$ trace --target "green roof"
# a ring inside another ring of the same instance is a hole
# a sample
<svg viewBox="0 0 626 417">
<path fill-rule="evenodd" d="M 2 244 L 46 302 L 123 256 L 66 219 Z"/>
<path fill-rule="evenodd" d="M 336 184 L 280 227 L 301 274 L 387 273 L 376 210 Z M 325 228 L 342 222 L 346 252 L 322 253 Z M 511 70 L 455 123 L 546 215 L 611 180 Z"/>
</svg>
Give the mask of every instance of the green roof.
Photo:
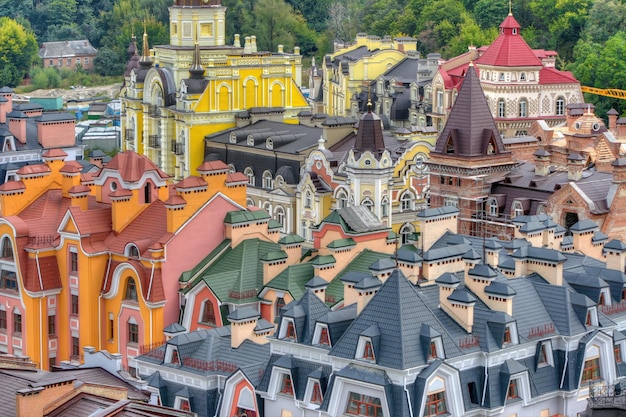
<svg viewBox="0 0 626 417">
<path fill-rule="evenodd" d="M 271 218 L 269 214 L 263 210 L 256 210 L 252 211 L 243 209 L 243 210 L 232 211 L 227 213 L 224 220 L 224 224 L 236 224 L 268 219 Z"/>
<path fill-rule="evenodd" d="M 268 223 L 268 229 L 280 229 L 283 227 L 282 224 L 275 220 L 274 219 L 270 219 L 270 220 Z"/>
<path fill-rule="evenodd" d="M 270 253 L 282 252 L 278 244 L 255 238 L 243 241 L 234 248 L 229 248 L 205 270 L 200 273 L 191 285 L 186 288 L 185 293 L 203 282 L 212 290 L 221 302 L 227 302 L 237 304 L 258 300 L 258 292 L 263 286 L 263 265 L 261 260 Z M 272 257 L 276 255 L 268 255 Z"/>
<path fill-rule="evenodd" d="M 398 238 L 398 234 L 393 231 L 389 231 L 387 239 L 390 240 L 394 240 Z"/>
<path fill-rule="evenodd" d="M 273 261 L 278 260 L 285 259 L 288 257 L 286 253 L 281 250 L 277 250 L 279 251 L 273 251 L 269 252 L 262 257 L 261 260 L 264 261 Z"/>
<path fill-rule="evenodd" d="M 183 272 L 179 278 L 179 282 L 187 282 L 210 263 L 214 258 L 228 247 L 230 246 L 231 240 L 229 239 L 225 239 L 212 251 L 201 261 L 195 266 L 191 270 Z"/>
<path fill-rule="evenodd" d="M 279 244 L 286 245 L 295 244 L 304 242 L 304 238 L 296 234 L 291 234 L 286 236 L 285 236 L 278 241 Z"/>
<path fill-rule="evenodd" d="M 351 238 L 341 238 L 343 239 L 338 239 L 331 242 L 327 245 L 328 248 L 333 249 L 342 248 L 356 245 L 355 241 Z"/>
<path fill-rule="evenodd" d="M 299 300 L 303 295 L 305 291 L 305 284 L 314 277 L 314 272 L 313 265 L 309 263 L 289 265 L 285 270 L 280 273 L 273 279 L 266 284 L 266 287 L 278 290 L 282 290 L 290 293 L 294 300 Z"/>
<path fill-rule="evenodd" d="M 309 261 L 312 265 L 326 265 L 335 263 L 336 261 L 333 255 L 318 255 Z"/>
</svg>

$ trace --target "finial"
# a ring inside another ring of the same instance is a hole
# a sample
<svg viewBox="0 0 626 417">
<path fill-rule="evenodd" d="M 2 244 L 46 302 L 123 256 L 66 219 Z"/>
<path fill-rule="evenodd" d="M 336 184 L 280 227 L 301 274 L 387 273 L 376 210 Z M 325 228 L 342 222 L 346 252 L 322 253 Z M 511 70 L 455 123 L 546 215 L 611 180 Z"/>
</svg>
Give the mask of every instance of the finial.
<svg viewBox="0 0 626 417">
<path fill-rule="evenodd" d="M 512 0 L 509 0 L 509 16 L 512 16 Z"/>
<path fill-rule="evenodd" d="M 322 135 L 318 140 L 318 149 L 320 150 L 324 150 L 325 148 L 324 143 L 326 142 Z"/>
<path fill-rule="evenodd" d="M 469 67 L 473 67 L 474 66 L 473 61 L 474 60 L 470 60 L 469 65 Z"/>
<path fill-rule="evenodd" d="M 368 97 L 367 109 L 368 107 L 368 113 L 371 113 L 372 111 L 372 103 L 370 99 Z"/>
</svg>

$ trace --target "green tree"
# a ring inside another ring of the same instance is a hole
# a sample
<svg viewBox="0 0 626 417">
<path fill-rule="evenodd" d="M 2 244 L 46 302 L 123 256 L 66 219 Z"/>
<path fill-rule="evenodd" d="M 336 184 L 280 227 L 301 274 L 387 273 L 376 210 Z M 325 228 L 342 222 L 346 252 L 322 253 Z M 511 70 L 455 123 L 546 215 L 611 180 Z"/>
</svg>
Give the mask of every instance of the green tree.
<svg viewBox="0 0 626 417">
<path fill-rule="evenodd" d="M 258 0 L 254 7 L 255 24 L 253 28 L 253 33 L 257 38 L 257 50 L 275 51 L 280 43 L 288 47 L 294 44 L 295 39 L 290 30 L 296 24 L 293 9 L 282 0 Z"/>
<path fill-rule="evenodd" d="M 109 47 L 103 47 L 98 52 L 98 54 L 94 60 L 94 68 L 96 73 L 103 76 L 111 76 L 123 74 L 125 69 L 126 59 L 126 55 L 121 55 L 115 50 Z"/>
<path fill-rule="evenodd" d="M 19 84 L 25 75 L 29 70 L 37 55 L 38 50 L 37 41 L 33 33 L 27 30 L 21 25 L 14 20 L 7 17 L 0 17 L 0 85 L 7 85 L 13 87 Z"/>
<path fill-rule="evenodd" d="M 595 1 L 589 12 L 583 33 L 583 38 L 587 39 L 592 42 L 603 43 L 605 42 L 618 31 L 626 26 L 626 5 L 622 1 L 610 0 L 595 0 Z"/>
</svg>

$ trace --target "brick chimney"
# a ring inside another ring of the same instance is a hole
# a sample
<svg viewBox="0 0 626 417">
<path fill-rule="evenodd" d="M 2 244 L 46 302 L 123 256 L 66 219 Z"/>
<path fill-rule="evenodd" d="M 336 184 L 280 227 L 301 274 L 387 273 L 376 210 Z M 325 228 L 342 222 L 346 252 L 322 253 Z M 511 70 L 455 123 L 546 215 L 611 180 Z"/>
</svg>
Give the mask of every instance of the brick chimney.
<svg viewBox="0 0 626 417">
<path fill-rule="evenodd" d="M 265 254 L 260 260 L 263 266 L 263 281 L 264 285 L 266 284 L 274 278 L 288 266 L 287 261 L 288 258 L 286 253 L 281 250 L 277 251 L 272 251 Z"/>
<path fill-rule="evenodd" d="M 377 278 L 384 283 L 391 274 L 396 268 L 396 264 L 394 260 L 387 258 L 382 258 L 370 265 L 369 269 L 372 275 Z"/>
<path fill-rule="evenodd" d="M 615 239 L 608 242 L 604 245 L 603 252 L 606 259 L 606 267 L 609 269 L 617 270 L 623 273 L 626 273 L 626 244 L 619 240 Z"/>
<path fill-rule="evenodd" d="M 459 212 L 458 208 L 450 206 L 444 206 L 442 207 L 426 209 L 417 214 L 417 219 L 419 223 L 420 236 L 417 247 L 427 252 L 433 244 L 449 230 L 453 233 L 457 233 L 458 220 Z"/>
<path fill-rule="evenodd" d="M 238 348 L 245 340 L 249 339 L 251 340 L 254 336 L 254 331 L 261 313 L 259 313 L 251 307 L 243 307 L 235 310 L 226 317 L 231 322 L 231 348 Z"/>
<path fill-rule="evenodd" d="M 325 292 L 327 287 L 329 283 L 325 280 L 318 276 L 315 276 L 305 284 L 305 287 L 309 289 L 312 292 L 324 303 L 326 302 Z"/>
<path fill-rule="evenodd" d="M 594 221 L 587 219 L 578 222 L 569 228 L 572 235 L 573 245 L 575 250 L 597 259 L 602 259 L 602 245 L 595 244 L 594 239 L 596 233 L 599 229 L 598 225 Z"/>
<path fill-rule="evenodd" d="M 539 176 L 546 176 L 549 174 L 549 170 L 551 162 L 551 157 L 550 159 L 551 154 L 544 149 L 539 149 L 534 153 L 535 169 L 535 174 Z"/>
<path fill-rule="evenodd" d="M 0 123 L 6 123 L 7 120 L 6 115 L 12 111 L 12 104 L 13 92 L 10 88 L 6 87 L 2 87 L 0 90 Z"/>
<path fill-rule="evenodd" d="M 84 185 L 78 185 L 73 187 L 68 190 L 68 194 L 71 199 L 71 207 L 79 207 L 81 210 L 86 211 L 88 210 L 88 197 L 91 192 L 90 188 Z"/>
<path fill-rule="evenodd" d="M 359 282 L 354 285 L 354 289 L 356 293 L 357 315 L 361 313 L 364 308 L 378 291 L 382 285 L 382 282 L 377 278 L 370 276 L 363 279 Z"/>
<path fill-rule="evenodd" d="M 447 314 L 468 333 L 472 333 L 474 314 L 474 306 L 477 299 L 465 289 L 458 289 L 460 282 L 453 273 L 445 273 L 435 280 L 439 288 L 439 307 Z"/>
<path fill-rule="evenodd" d="M 291 265 L 299 262 L 300 258 L 302 255 L 302 242 L 304 242 L 303 238 L 296 234 L 293 234 L 282 237 L 277 243 L 281 246 L 281 250 L 287 254 L 287 264 Z"/>
<path fill-rule="evenodd" d="M 17 140 L 21 143 L 25 144 L 27 139 L 26 128 L 28 118 L 23 112 L 13 111 L 6 115 L 9 130 Z"/>
<path fill-rule="evenodd" d="M 577 181 L 581 179 L 584 166 L 585 159 L 579 153 L 573 153 L 567 156 L 567 163 L 568 181 Z"/>
<path fill-rule="evenodd" d="M 541 275 L 547 281 L 551 284 L 561 286 L 563 282 L 563 266 L 566 259 L 562 253 L 554 249 L 542 248 L 538 248 L 530 246 L 524 246 L 516 250 L 511 256 L 515 262 L 515 277 L 525 276 L 534 273 Z"/>
<path fill-rule="evenodd" d="M 608 127 L 611 132 L 616 133 L 617 123 L 617 121 L 619 114 L 614 108 L 611 108 L 607 113 L 607 114 L 609 125 Z"/>
</svg>

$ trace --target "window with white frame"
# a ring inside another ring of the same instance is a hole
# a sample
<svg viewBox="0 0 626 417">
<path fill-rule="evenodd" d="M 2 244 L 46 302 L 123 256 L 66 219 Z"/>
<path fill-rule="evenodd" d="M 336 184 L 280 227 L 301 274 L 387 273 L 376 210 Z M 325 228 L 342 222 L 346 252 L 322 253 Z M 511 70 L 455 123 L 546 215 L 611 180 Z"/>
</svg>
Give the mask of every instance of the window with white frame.
<svg viewBox="0 0 626 417">
<path fill-rule="evenodd" d="M 268 189 L 272 189 L 272 185 L 273 179 L 272 175 L 270 171 L 265 171 L 263 174 L 263 188 Z"/>
<path fill-rule="evenodd" d="M 528 113 L 528 103 L 527 99 L 523 98 L 519 100 L 519 111 L 518 116 L 521 117 L 527 117 Z"/>
<path fill-rule="evenodd" d="M 520 378 L 514 378 L 510 379 L 509 384 L 507 390 L 507 395 L 506 397 L 507 401 L 512 401 L 521 399 L 520 392 Z"/>
<path fill-rule="evenodd" d="M 361 202 L 361 206 L 362 205 L 366 207 L 371 211 L 372 211 L 374 203 L 373 202 L 369 197 L 367 197 Z"/>
<path fill-rule="evenodd" d="M 502 98 L 498 100 L 498 117 L 501 118 L 505 118 L 506 116 L 506 104 L 504 99 Z"/>
<path fill-rule="evenodd" d="M 598 320 L 597 311 L 596 307 L 590 307 L 587 312 L 586 316 L 585 325 L 588 326 L 598 326 Z"/>
<path fill-rule="evenodd" d="M 388 216 L 389 208 L 388 210 L 389 202 L 389 201 L 387 197 L 383 197 L 383 198 L 381 201 L 381 213 L 382 217 L 384 217 Z"/>
<path fill-rule="evenodd" d="M 556 100 L 556 105 L 555 114 L 558 116 L 563 116 L 565 113 L 565 100 L 562 96 L 558 96 Z"/>
<path fill-rule="evenodd" d="M 285 231 L 286 230 L 285 225 L 285 212 L 282 206 L 277 206 L 274 211 L 275 220 L 279 223 L 281 224 L 281 231 Z"/>
<path fill-rule="evenodd" d="M 426 396 L 426 402 L 424 410 L 424 416 L 428 417 L 448 414 L 448 405 L 446 399 L 446 389 L 445 380 L 437 375 L 428 385 L 428 390 Z"/>
<path fill-rule="evenodd" d="M 322 323 L 317 323 L 315 329 L 313 337 L 313 344 L 322 346 L 331 347 L 331 343 L 329 334 L 329 330 L 327 325 Z"/>
<path fill-rule="evenodd" d="M 623 341 L 619 341 L 614 343 L 614 354 L 615 362 L 619 364 L 623 362 L 624 361 L 623 352 L 624 352 L 623 348 L 624 346 Z"/>
<path fill-rule="evenodd" d="M 409 191 L 407 191 L 402 195 L 401 200 L 401 211 L 409 211 L 414 209 L 414 195 Z"/>
<path fill-rule="evenodd" d="M 355 392 L 349 392 L 348 400 L 345 411 L 345 414 L 353 416 L 378 417 L 382 417 L 383 413 L 382 404 L 380 398 Z"/>
<path fill-rule="evenodd" d="M 279 339 L 290 340 L 294 341 L 297 340 L 297 335 L 294 320 L 288 317 L 283 317 L 280 330 Z"/>
<path fill-rule="evenodd" d="M 602 377 L 601 373 L 600 360 L 600 356 L 594 356 L 592 357 L 586 358 L 583 366 L 581 380 L 581 385 L 593 382 L 601 379 Z"/>
<path fill-rule="evenodd" d="M 445 359 L 445 356 L 443 347 L 442 338 L 440 337 L 435 337 L 431 339 L 428 350 L 428 360 L 431 361 L 437 359 Z"/>
<path fill-rule="evenodd" d="M 414 233 L 414 229 L 412 225 L 413 224 L 407 223 L 401 227 L 400 232 L 401 240 L 401 244 L 404 245 L 410 243 L 411 238 L 410 240 L 412 234 Z"/>
<path fill-rule="evenodd" d="M 343 190 L 339 190 L 337 193 L 335 199 L 336 197 L 337 208 L 345 208 L 347 205 L 348 198 L 346 192 Z"/>
<path fill-rule="evenodd" d="M 190 399 L 189 398 L 177 396 L 175 400 L 174 408 L 183 411 L 193 411 L 191 410 L 191 406 Z"/>
<path fill-rule="evenodd" d="M 166 348 L 166 352 L 164 360 L 164 363 L 167 364 L 179 365 L 181 364 L 177 346 L 171 345 L 167 345 Z"/>
<path fill-rule="evenodd" d="M 458 197 L 456 196 L 445 196 L 444 199 L 444 206 L 449 206 L 458 207 Z"/>
<path fill-rule="evenodd" d="M 253 186 L 255 185 L 255 181 L 254 172 L 252 168 L 248 167 L 247 166 L 244 170 L 244 174 L 248 179 L 248 184 Z"/>
<path fill-rule="evenodd" d="M 307 208 L 312 208 L 312 194 L 310 191 L 306 191 L 305 194 L 304 203 L 304 207 Z"/>
<path fill-rule="evenodd" d="M 375 356 L 374 347 L 371 338 L 366 336 L 360 336 L 357 346 L 356 354 L 354 359 L 361 359 L 373 362 L 375 362 Z"/>
<path fill-rule="evenodd" d="M 513 204 L 512 211 L 513 218 L 520 216 L 524 214 L 523 208 L 521 202 L 517 201 L 516 200 Z"/>
<path fill-rule="evenodd" d="M 504 329 L 502 343 L 503 347 L 510 345 L 517 344 L 519 343 L 518 335 L 516 326 L 514 322 L 506 324 Z"/>
<path fill-rule="evenodd" d="M 495 198 L 491 198 L 488 202 L 489 210 L 489 215 L 494 217 L 498 216 L 499 212 L 499 207 L 496 199 Z"/>
<path fill-rule="evenodd" d="M 543 341 L 539 346 L 539 350 L 537 354 L 537 367 L 554 366 L 554 360 L 553 355 L 552 346 L 550 341 Z"/>
</svg>

